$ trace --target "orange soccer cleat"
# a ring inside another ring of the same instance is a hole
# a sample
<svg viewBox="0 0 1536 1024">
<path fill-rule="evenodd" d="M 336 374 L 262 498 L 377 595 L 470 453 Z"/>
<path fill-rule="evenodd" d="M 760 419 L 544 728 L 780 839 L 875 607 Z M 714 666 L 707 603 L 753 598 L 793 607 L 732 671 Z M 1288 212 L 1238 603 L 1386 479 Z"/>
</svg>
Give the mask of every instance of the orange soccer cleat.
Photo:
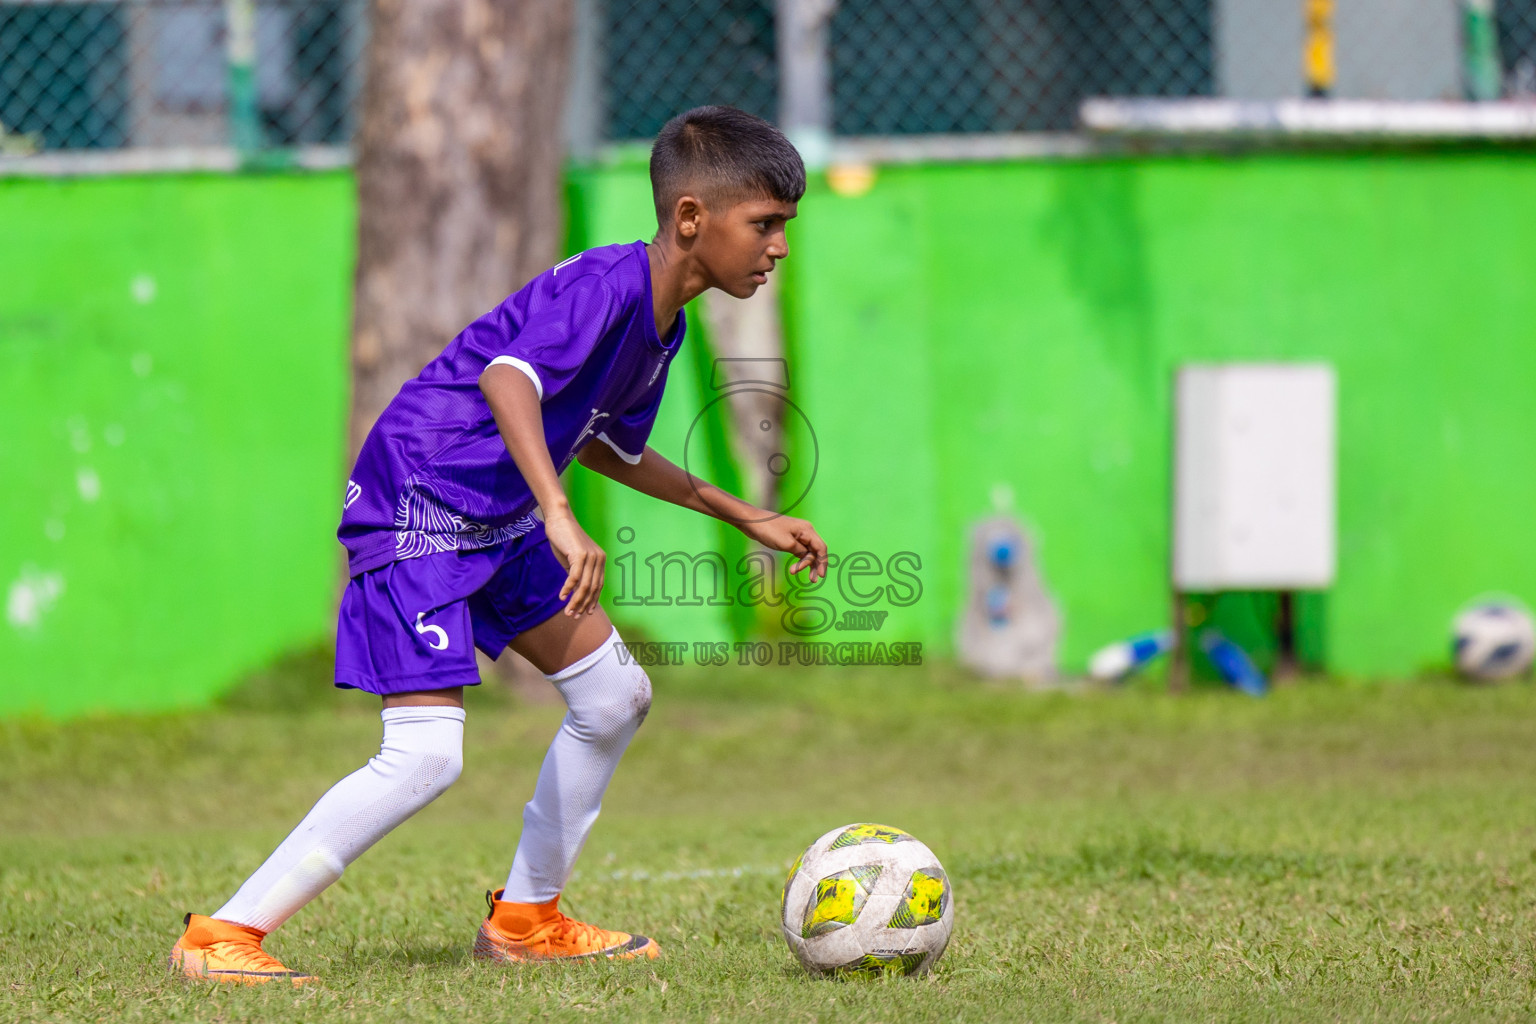
<svg viewBox="0 0 1536 1024">
<path fill-rule="evenodd" d="M 186 914 L 186 930 L 172 948 L 169 964 L 172 971 L 179 971 L 187 977 L 243 984 L 257 984 L 275 980 L 287 980 L 296 985 L 315 980 L 314 976 L 290 970 L 261 947 L 265 931 L 195 914 Z"/>
<path fill-rule="evenodd" d="M 475 958 L 506 963 L 545 960 L 596 958 L 617 959 L 657 958 L 660 954 L 659 944 L 645 936 L 603 929 L 572 919 L 558 910 L 559 897 L 542 904 L 517 903 L 500 900 L 503 890 L 487 893 L 489 912 L 478 931 L 473 950 Z"/>
</svg>

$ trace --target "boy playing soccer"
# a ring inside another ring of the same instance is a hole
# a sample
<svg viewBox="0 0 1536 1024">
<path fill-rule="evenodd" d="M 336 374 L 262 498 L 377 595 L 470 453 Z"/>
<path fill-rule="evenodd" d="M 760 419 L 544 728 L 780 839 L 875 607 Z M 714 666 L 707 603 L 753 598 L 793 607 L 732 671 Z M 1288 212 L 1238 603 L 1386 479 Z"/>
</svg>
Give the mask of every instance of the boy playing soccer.
<svg viewBox="0 0 1536 1024">
<path fill-rule="evenodd" d="M 474 956 L 500 962 L 579 957 L 636 958 L 660 955 L 656 941 L 575 921 L 557 906 L 619 758 L 650 707 L 651 691 L 645 671 L 615 654 L 619 637 L 598 602 L 606 557 L 573 517 L 558 476 L 573 459 L 643 493 L 732 522 L 759 545 L 800 556 L 791 570 L 817 581 L 827 570 L 827 548 L 808 522 L 767 512 L 691 476 L 646 446 L 672 360 L 685 332 L 684 304 L 710 287 L 748 298 L 788 252 L 784 229 L 805 189 L 805 172 L 797 152 L 771 124 L 729 107 L 700 107 L 670 120 L 654 144 L 650 169 L 659 227 L 655 240 L 590 249 L 545 272 L 461 332 L 387 407 L 367 437 L 347 486 L 339 536 L 349 552 L 349 580 L 339 611 L 335 683 L 382 695 L 383 740 L 378 754 L 327 792 L 261 867 L 210 917 L 190 914 L 170 957 L 173 970 L 223 981 L 309 980 L 261 949 L 264 937 L 340 877 L 347 864 L 454 783 L 462 766 L 463 686 L 479 684 L 473 647 L 494 657 L 510 645 L 558 687 L 569 709 L 543 763 L 504 890 L 495 892 L 474 944 Z"/>
</svg>

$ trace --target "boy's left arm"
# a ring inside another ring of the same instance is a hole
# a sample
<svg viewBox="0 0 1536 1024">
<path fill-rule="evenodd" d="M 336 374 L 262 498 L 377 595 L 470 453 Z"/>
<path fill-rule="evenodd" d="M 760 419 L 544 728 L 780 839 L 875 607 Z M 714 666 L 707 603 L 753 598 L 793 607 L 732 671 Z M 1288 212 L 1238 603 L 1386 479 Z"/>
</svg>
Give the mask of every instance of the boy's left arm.
<svg viewBox="0 0 1536 1024">
<path fill-rule="evenodd" d="M 800 556 L 789 572 L 794 573 L 810 568 L 809 583 L 824 578 L 828 567 L 828 548 L 809 521 L 764 510 L 689 473 L 646 446 L 640 460 L 632 464 L 619 457 L 605 442 L 594 440 L 583 447 L 577 458 L 581 464 L 637 491 L 730 523 L 751 539 L 768 548 Z"/>
</svg>

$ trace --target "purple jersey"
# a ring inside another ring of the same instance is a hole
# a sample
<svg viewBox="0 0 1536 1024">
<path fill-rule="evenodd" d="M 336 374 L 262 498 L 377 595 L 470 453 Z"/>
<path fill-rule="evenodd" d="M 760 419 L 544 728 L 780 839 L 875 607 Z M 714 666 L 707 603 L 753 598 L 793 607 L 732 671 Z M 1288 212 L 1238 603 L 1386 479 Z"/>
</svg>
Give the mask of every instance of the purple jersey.
<svg viewBox="0 0 1536 1024">
<path fill-rule="evenodd" d="M 506 363 L 528 375 L 539 395 L 547 443 L 556 469 L 562 473 L 584 445 L 596 437 L 630 463 L 638 462 L 655 421 L 670 361 L 686 328 L 682 311 L 666 343 L 657 336 L 645 242 L 590 249 L 541 274 L 482 317 L 471 323 L 392 400 L 367 435 L 346 490 L 339 537 L 348 550 L 351 576 L 394 562 L 441 551 L 482 549 L 502 544 L 533 529 L 535 500 L 511 458 L 477 383 L 490 364 Z"/>
</svg>

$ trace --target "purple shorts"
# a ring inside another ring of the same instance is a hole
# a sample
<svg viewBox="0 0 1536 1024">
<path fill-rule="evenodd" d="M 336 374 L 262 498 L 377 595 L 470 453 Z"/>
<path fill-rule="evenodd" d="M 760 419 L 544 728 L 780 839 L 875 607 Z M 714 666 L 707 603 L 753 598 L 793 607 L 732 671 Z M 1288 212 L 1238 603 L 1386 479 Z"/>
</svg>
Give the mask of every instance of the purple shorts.
<svg viewBox="0 0 1536 1024">
<path fill-rule="evenodd" d="M 551 551 L 541 523 L 537 529 L 497 547 L 469 552 L 449 551 L 394 562 L 350 579 L 343 595 L 338 618 L 335 685 L 383 695 L 480 684 L 474 647 L 495 659 L 516 635 L 556 615 L 567 603 L 558 596 L 568 574 Z"/>
</svg>

